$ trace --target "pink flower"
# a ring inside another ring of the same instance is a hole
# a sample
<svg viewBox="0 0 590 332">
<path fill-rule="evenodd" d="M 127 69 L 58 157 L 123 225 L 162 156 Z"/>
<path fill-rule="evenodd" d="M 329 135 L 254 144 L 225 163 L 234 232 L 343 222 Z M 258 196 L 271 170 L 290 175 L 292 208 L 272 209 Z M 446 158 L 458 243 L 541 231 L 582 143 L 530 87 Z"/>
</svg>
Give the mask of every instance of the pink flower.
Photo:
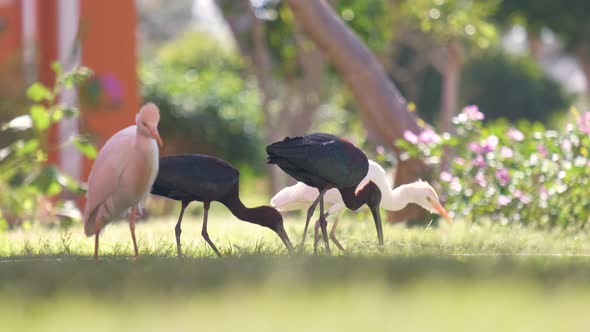
<svg viewBox="0 0 590 332">
<path fill-rule="evenodd" d="M 524 140 L 524 134 L 520 131 L 514 128 L 510 128 L 507 132 L 507 137 L 514 141 L 520 141 Z"/>
<path fill-rule="evenodd" d="M 501 186 L 505 186 L 509 183 L 510 179 L 510 177 L 509 172 L 505 169 L 504 168 L 496 171 L 496 177 L 498 180 Z"/>
<path fill-rule="evenodd" d="M 424 129 L 419 135 L 419 141 L 426 144 L 435 143 L 441 142 L 440 141 L 440 136 L 433 131 L 429 129 Z"/>
<path fill-rule="evenodd" d="M 465 164 L 465 160 L 464 159 L 460 157 L 456 157 L 454 160 L 457 165 L 463 166 Z"/>
<path fill-rule="evenodd" d="M 545 146 L 541 144 L 538 144 L 537 146 L 537 150 L 541 157 L 546 158 L 548 154 L 548 152 Z"/>
<path fill-rule="evenodd" d="M 566 139 L 562 141 L 560 146 L 563 150 L 568 152 L 571 151 L 572 147 L 572 142 L 568 139 Z"/>
<path fill-rule="evenodd" d="M 482 187 L 486 187 L 488 183 L 483 172 L 479 171 L 478 171 L 475 176 L 474 178 L 477 184 L 481 186 Z"/>
<path fill-rule="evenodd" d="M 497 146 L 499 141 L 498 137 L 494 135 L 490 135 L 486 140 L 482 146 L 483 153 L 491 152 L 491 151 L 495 150 Z"/>
<path fill-rule="evenodd" d="M 376 150 L 377 154 L 382 155 L 385 153 L 385 149 L 382 145 L 378 145 L 376 148 Z"/>
<path fill-rule="evenodd" d="M 474 105 L 469 105 L 464 108 L 462 112 L 466 115 L 469 120 L 474 121 L 480 121 L 484 119 L 484 115 L 483 113 L 479 111 L 478 106 Z"/>
<path fill-rule="evenodd" d="M 530 196 L 528 195 L 523 194 L 521 190 L 515 189 L 517 190 L 512 191 L 512 195 L 524 204 L 527 204 L 531 202 L 532 200 Z"/>
<path fill-rule="evenodd" d="M 456 192 L 458 192 L 462 190 L 462 186 L 458 178 L 456 177 L 454 177 L 451 182 L 450 185 L 450 189 Z"/>
<path fill-rule="evenodd" d="M 498 204 L 502 206 L 506 206 L 507 205 L 511 202 L 511 198 L 505 195 L 500 195 L 498 198 Z"/>
<path fill-rule="evenodd" d="M 541 187 L 539 190 L 539 195 L 540 199 L 544 201 L 548 200 L 549 196 L 549 192 L 548 191 L 545 187 Z"/>
<path fill-rule="evenodd" d="M 577 120 L 577 124 L 580 131 L 586 134 L 590 134 L 590 112 L 586 112 L 579 116 Z"/>
<path fill-rule="evenodd" d="M 480 143 L 474 142 L 470 142 L 468 145 L 469 150 L 477 154 L 481 154 L 482 152 L 482 147 L 478 144 Z"/>
<path fill-rule="evenodd" d="M 478 155 L 474 160 L 473 163 L 476 167 L 483 168 L 487 167 L 487 163 L 483 157 L 482 155 Z"/>
<path fill-rule="evenodd" d="M 514 154 L 512 149 L 511 149 L 507 147 L 502 147 L 500 150 L 500 156 L 504 158 L 512 158 Z"/>
<path fill-rule="evenodd" d="M 419 141 L 418 136 L 417 136 L 412 132 L 408 130 L 405 130 L 403 134 L 404 139 L 410 143 L 413 144 L 417 144 Z"/>
<path fill-rule="evenodd" d="M 446 171 L 442 171 L 440 175 L 440 179 L 445 182 L 451 182 L 453 178 L 453 176 L 448 172 Z"/>
<path fill-rule="evenodd" d="M 117 102 L 121 101 L 123 97 L 123 90 L 121 82 L 114 74 L 110 73 L 102 74 L 99 79 L 102 86 L 107 95 L 112 101 Z"/>
</svg>

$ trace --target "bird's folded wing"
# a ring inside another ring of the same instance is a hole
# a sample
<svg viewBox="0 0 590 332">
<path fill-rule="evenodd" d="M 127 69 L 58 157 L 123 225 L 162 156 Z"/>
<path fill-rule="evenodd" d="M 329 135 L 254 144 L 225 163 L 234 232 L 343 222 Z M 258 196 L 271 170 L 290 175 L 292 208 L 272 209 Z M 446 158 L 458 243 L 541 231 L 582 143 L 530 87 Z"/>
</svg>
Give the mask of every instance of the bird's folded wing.
<svg viewBox="0 0 590 332">
<path fill-rule="evenodd" d="M 292 139 L 288 141 L 284 141 L 272 144 L 267 147 L 267 151 L 270 163 L 275 163 L 284 168 L 299 169 L 304 170 L 322 178 L 329 182 L 337 183 L 341 179 L 350 179 L 351 184 L 357 183 L 366 175 L 368 167 L 368 163 L 366 158 L 361 151 L 358 157 L 365 158 L 359 162 L 364 163 L 362 168 L 351 167 L 351 160 L 348 160 L 349 156 L 341 154 L 342 149 L 359 149 L 350 144 L 336 140 L 325 141 L 320 143 L 310 144 L 310 142 L 302 139 Z"/>
<path fill-rule="evenodd" d="M 114 136 L 103 146 L 94 162 L 88 181 L 87 201 L 84 213 L 84 221 L 86 221 L 87 217 L 96 207 L 107 199 L 119 187 L 122 173 L 129 157 L 133 142 L 134 136 Z"/>
</svg>

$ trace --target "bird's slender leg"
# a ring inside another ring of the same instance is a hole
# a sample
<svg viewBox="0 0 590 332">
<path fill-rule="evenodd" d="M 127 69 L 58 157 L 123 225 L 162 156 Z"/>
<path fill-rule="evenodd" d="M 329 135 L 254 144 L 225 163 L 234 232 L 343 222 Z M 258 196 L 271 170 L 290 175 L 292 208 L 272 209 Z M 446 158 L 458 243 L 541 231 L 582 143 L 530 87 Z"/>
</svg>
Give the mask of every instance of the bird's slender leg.
<svg viewBox="0 0 590 332">
<path fill-rule="evenodd" d="M 134 249 L 134 253 L 135 257 L 138 257 L 138 248 L 136 240 L 135 231 L 135 220 L 137 212 L 137 207 L 133 207 L 131 211 L 130 222 L 129 226 L 130 226 L 131 235 L 133 243 Z"/>
<path fill-rule="evenodd" d="M 319 242 L 320 236 L 318 231 L 320 228 L 320 219 L 316 220 L 314 228 L 314 254 L 318 253 L 317 252 L 317 243 Z M 328 211 L 325 215 L 326 219 L 328 217 L 330 213 Z"/>
<path fill-rule="evenodd" d="M 304 231 L 301 244 L 301 248 L 303 249 L 305 241 L 307 231 L 310 219 L 312 217 L 316 207 L 320 201 L 323 197 L 328 188 L 323 188 L 325 189 L 321 190 L 319 195 L 309 208 L 307 212 L 307 216 L 306 221 L 304 228 Z"/>
<path fill-rule="evenodd" d="M 324 215 L 324 204 L 323 195 L 321 195 L 320 206 L 320 224 L 322 232 L 322 235 L 325 243 L 327 254 L 331 254 L 330 248 L 329 247 L 329 241 L 327 231 L 327 223 L 326 219 Z"/>
<path fill-rule="evenodd" d="M 210 202 L 205 200 L 204 205 L 204 216 L 202 229 L 202 233 L 201 233 L 203 237 L 206 241 L 211 247 L 217 255 L 218 257 L 222 257 L 220 253 L 216 247 L 210 239 L 207 230 L 207 226 L 208 212 L 210 204 Z"/>
<path fill-rule="evenodd" d="M 332 240 L 337 247 L 342 251 L 345 251 L 344 247 L 340 244 L 335 235 L 338 223 L 339 223 L 339 219 L 338 216 L 337 216 L 334 221 L 329 235 L 331 240 Z"/>
<path fill-rule="evenodd" d="M 181 247 L 180 237 L 182 232 L 181 225 L 182 220 L 185 209 L 188 205 L 191 202 L 182 201 L 181 210 L 179 217 L 179 218 L 175 227 L 175 234 L 177 246 L 177 256 L 180 257 L 182 256 Z"/>
<path fill-rule="evenodd" d="M 97 217 L 97 220 L 95 220 L 95 241 L 94 260 L 97 261 L 98 261 L 99 240 L 99 236 L 101 227 L 101 224 L 100 219 L 99 221 Z"/>
</svg>

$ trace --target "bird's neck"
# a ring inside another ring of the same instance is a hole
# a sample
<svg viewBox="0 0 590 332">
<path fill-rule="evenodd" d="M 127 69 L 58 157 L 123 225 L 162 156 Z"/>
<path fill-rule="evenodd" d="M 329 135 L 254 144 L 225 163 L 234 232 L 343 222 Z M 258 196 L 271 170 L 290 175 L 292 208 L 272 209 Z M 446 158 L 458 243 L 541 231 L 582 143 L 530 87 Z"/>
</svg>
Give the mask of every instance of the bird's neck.
<svg viewBox="0 0 590 332">
<path fill-rule="evenodd" d="M 365 202 L 355 195 L 355 187 L 347 187 L 349 188 L 345 188 L 339 189 L 340 193 L 341 193 L 342 199 L 348 209 L 353 210 L 358 210 Z"/>
<path fill-rule="evenodd" d="M 344 188 L 339 190 L 341 194 L 343 201 L 348 209 L 354 210 L 358 210 L 362 205 L 367 204 L 371 208 L 378 208 L 380 204 L 382 197 L 381 191 L 377 185 L 374 182 L 370 181 L 368 183 L 358 190 L 354 187 Z"/>
<path fill-rule="evenodd" d="M 226 206 L 234 216 L 243 221 L 250 222 L 250 223 L 259 224 L 257 221 L 257 214 L 256 212 L 257 208 L 249 208 L 244 205 L 240 199 L 238 194 L 238 190 L 237 188 L 230 193 L 223 199 L 219 201 Z"/>
<path fill-rule="evenodd" d="M 152 146 L 154 142 L 152 142 L 153 138 L 148 134 L 145 133 L 141 131 L 139 127 L 137 125 L 136 134 L 135 145 L 137 148 L 144 149 L 148 149 Z"/>
<path fill-rule="evenodd" d="M 391 211 L 397 211 L 401 210 L 406 207 L 409 203 L 412 195 L 409 195 L 408 188 L 406 185 L 402 185 L 394 189 L 391 189 L 388 184 L 385 188 L 381 188 L 382 196 L 381 206 L 385 209 Z"/>
</svg>

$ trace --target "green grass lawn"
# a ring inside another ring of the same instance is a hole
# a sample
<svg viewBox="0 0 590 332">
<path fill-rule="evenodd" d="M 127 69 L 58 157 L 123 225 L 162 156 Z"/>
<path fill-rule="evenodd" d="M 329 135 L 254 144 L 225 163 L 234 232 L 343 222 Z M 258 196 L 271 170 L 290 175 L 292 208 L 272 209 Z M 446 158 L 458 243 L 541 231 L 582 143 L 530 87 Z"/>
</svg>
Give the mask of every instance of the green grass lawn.
<svg viewBox="0 0 590 332">
<path fill-rule="evenodd" d="M 367 216 L 350 214 L 341 223 L 339 238 L 348 251 L 340 254 L 334 246 L 334 256 L 313 255 L 309 233 L 306 251 L 289 257 L 274 232 L 235 219 L 217 206 L 211 211 L 209 233 L 225 257 L 218 260 L 200 237 L 201 216 L 186 216 L 183 229 L 183 244 L 187 258 L 175 258 L 174 217 L 139 223 L 136 228 L 141 257 L 134 260 L 127 222 L 108 225 L 101 239 L 102 259 L 98 264 L 91 260 L 94 240 L 83 236 L 81 225 L 67 230 L 38 228 L 0 233 L 0 322 L 3 331 L 168 331 L 191 330 L 216 331 L 364 331 L 396 328 L 403 331 L 587 331 L 590 326 L 587 304 L 590 300 L 590 232 L 536 231 L 517 226 L 455 224 L 432 228 L 384 227 L 386 243 L 383 249 L 377 246 L 374 226 Z M 286 219 L 286 227 L 294 244 L 299 243 L 303 224 L 300 216 Z"/>
</svg>

